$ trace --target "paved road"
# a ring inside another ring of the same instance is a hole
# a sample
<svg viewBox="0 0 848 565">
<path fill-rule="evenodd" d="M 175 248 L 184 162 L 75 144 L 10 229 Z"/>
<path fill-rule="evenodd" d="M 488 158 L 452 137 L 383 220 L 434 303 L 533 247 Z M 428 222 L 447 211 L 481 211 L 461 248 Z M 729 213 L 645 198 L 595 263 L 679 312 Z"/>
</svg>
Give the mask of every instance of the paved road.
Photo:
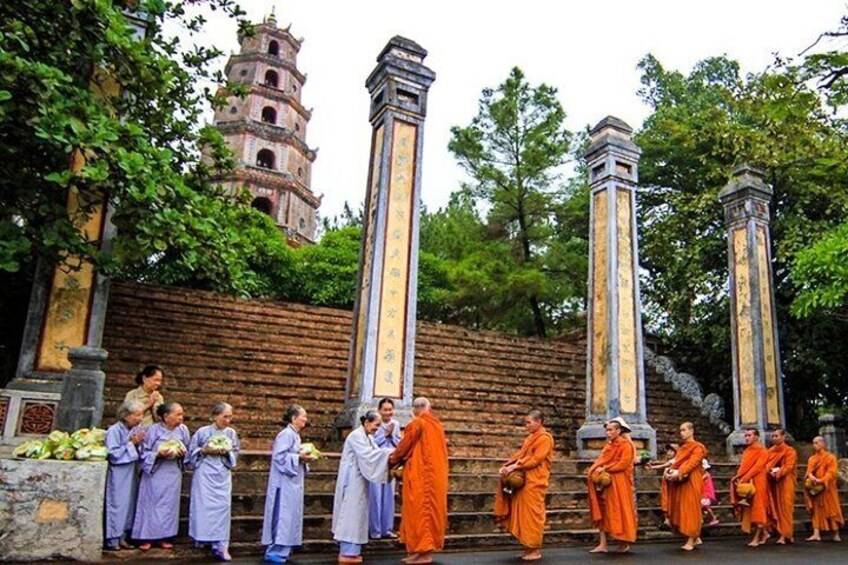
<svg viewBox="0 0 848 565">
<path fill-rule="evenodd" d="M 791 546 L 778 546 L 770 544 L 759 548 L 748 548 L 743 539 L 708 541 L 695 552 L 686 553 L 678 549 L 678 544 L 663 543 L 635 544 L 630 554 L 589 555 L 587 547 L 565 547 L 544 549 L 544 558 L 536 563 L 543 565 L 574 563 L 627 565 L 669 563 L 709 563 L 725 565 L 744 564 L 793 565 L 805 562 L 809 565 L 825 563 L 848 563 L 848 541 L 838 544 L 830 542 L 812 543 L 801 541 Z M 496 551 L 445 553 L 437 555 L 434 563 L 445 565 L 489 565 L 508 564 L 517 565 L 521 563 L 516 557 L 518 548 L 512 551 Z M 330 565 L 336 562 L 335 555 L 296 554 L 290 562 L 294 565 Z M 402 565 L 400 559 L 403 555 L 382 552 L 373 556 L 366 553 L 364 563 L 368 565 Z M 215 563 L 197 558 L 193 559 L 159 561 L 165 565 Z M 233 563 L 257 565 L 263 562 L 260 556 L 234 559 Z M 115 563 L 150 563 L 153 559 L 139 560 L 122 560 Z"/>
</svg>

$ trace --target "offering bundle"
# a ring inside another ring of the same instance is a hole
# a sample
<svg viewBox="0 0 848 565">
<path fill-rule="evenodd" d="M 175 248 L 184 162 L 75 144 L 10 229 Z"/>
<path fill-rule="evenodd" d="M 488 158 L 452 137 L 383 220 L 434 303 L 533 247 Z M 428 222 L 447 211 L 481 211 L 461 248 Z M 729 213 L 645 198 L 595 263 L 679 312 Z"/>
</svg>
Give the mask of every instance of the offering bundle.
<svg viewBox="0 0 848 565">
<path fill-rule="evenodd" d="M 108 450 L 104 444 L 107 431 L 97 428 L 83 428 L 70 434 L 56 429 L 43 439 L 36 439 L 27 441 L 16 448 L 13 453 L 17 457 L 33 459 L 82 460 L 102 461 L 108 457 Z"/>
</svg>

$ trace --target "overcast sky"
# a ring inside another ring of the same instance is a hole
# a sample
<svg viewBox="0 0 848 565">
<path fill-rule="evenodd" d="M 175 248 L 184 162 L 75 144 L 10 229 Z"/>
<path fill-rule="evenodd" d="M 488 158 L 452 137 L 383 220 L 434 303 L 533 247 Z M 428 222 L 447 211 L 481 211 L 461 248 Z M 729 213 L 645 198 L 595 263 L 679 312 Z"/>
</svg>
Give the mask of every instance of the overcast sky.
<svg viewBox="0 0 848 565">
<path fill-rule="evenodd" d="M 338 214 L 346 200 L 358 208 L 364 198 L 371 128 L 368 119 L 369 98 L 363 82 L 375 65 L 376 56 L 391 37 L 398 34 L 413 39 L 430 52 L 425 62 L 438 76 L 430 91 L 423 160 L 423 200 L 431 210 L 443 206 L 465 176 L 447 149 L 451 125 L 467 125 L 476 112 L 481 89 L 499 85 L 514 65 L 523 69 L 532 85 L 542 82 L 555 86 L 567 114 L 566 126 L 576 131 L 612 113 L 637 129 L 647 115 L 647 107 L 638 99 L 639 75 L 635 65 L 646 53 L 653 53 L 666 68 L 688 72 L 694 63 L 706 57 L 724 54 L 740 62 L 744 71 L 761 71 L 771 63 L 774 52 L 793 57 L 815 40 L 819 33 L 836 28 L 842 14 L 848 13 L 845 0 L 709 0 L 696 2 L 681 0 L 615 0 L 583 2 L 525 0 L 517 2 L 467 0 L 406 2 L 373 0 L 240 0 L 253 21 L 259 21 L 275 7 L 279 26 L 290 26 L 293 36 L 304 39 L 297 67 L 309 77 L 303 91 L 303 104 L 314 112 L 307 130 L 307 143 L 319 151 L 313 170 L 312 190 L 324 197 L 319 213 L 327 218 Z M 206 40 L 229 52 L 239 50 L 234 22 L 212 16 Z"/>
</svg>

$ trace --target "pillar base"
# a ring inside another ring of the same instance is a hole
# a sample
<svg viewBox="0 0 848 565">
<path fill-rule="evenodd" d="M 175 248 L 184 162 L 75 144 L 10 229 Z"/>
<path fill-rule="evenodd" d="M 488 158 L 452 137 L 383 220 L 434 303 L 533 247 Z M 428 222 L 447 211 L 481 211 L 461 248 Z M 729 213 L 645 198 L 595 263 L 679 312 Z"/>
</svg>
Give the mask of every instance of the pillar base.
<svg viewBox="0 0 848 565">
<path fill-rule="evenodd" d="M 603 421 L 586 422 L 577 432 L 578 459 L 597 459 L 607 440 Z M 649 424 L 643 423 L 632 424 L 628 423 L 631 429 L 631 438 L 634 442 L 638 450 L 646 450 L 650 452 L 652 460 L 656 458 L 657 449 L 656 440 L 656 432 Z"/>
<path fill-rule="evenodd" d="M 107 359 L 108 354 L 104 349 L 84 346 L 70 349 L 68 356 L 72 364 L 71 369 L 64 374 L 62 392 L 55 425 L 57 429 L 71 432 L 78 429 L 97 427 L 101 426 L 104 406 L 104 396 L 105 374 L 101 369 L 101 364 Z"/>
</svg>

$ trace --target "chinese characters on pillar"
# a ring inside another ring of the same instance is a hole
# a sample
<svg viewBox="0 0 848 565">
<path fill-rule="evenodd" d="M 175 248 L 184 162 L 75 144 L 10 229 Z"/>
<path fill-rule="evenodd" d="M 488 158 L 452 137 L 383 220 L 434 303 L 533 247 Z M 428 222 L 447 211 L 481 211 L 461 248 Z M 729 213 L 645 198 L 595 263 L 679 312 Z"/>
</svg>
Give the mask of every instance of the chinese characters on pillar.
<svg viewBox="0 0 848 565">
<path fill-rule="evenodd" d="M 402 397 L 405 363 L 408 292 L 412 229 L 414 168 L 417 139 L 417 126 L 396 119 L 393 129 L 383 264 L 380 297 L 380 316 L 378 328 L 377 353 L 374 387 L 374 397 Z"/>
</svg>

